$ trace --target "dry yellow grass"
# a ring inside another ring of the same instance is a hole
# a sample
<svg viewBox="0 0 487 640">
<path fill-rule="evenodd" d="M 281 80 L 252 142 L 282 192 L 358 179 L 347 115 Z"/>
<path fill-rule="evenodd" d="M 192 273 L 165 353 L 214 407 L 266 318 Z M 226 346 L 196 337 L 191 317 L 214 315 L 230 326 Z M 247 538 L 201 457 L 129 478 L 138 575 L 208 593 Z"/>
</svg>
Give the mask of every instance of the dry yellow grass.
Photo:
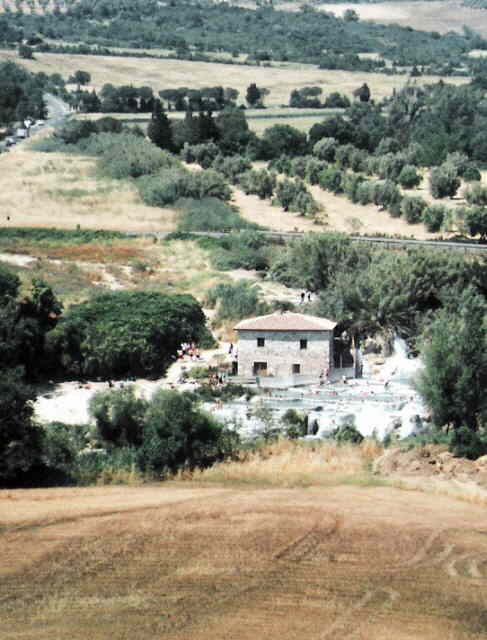
<svg viewBox="0 0 487 640">
<path fill-rule="evenodd" d="M 252 110 L 245 110 L 249 128 L 260 136 L 267 128 L 277 124 L 284 124 L 292 126 L 303 132 L 307 133 L 314 124 L 329 116 L 329 111 L 324 111 L 320 113 L 313 112 L 314 115 L 306 115 L 300 114 L 300 110 L 285 108 L 271 108 L 265 111 L 266 117 L 254 117 Z M 124 121 L 130 124 L 135 123 L 145 129 L 150 119 L 150 114 L 144 113 L 140 114 L 100 113 L 91 113 L 89 114 L 76 114 L 75 118 L 82 120 L 96 120 L 107 116 Z M 169 116 L 171 120 L 180 120 L 185 116 L 184 112 L 170 112 Z M 262 116 L 262 110 L 259 115 Z"/>
<path fill-rule="evenodd" d="M 0 225 L 5 226 L 30 226 L 75 229 L 78 224 L 82 228 L 118 230 L 123 231 L 170 231 L 175 229 L 175 211 L 146 206 L 141 201 L 135 188 L 127 182 L 96 179 L 93 174 L 95 160 L 91 158 L 54 153 L 40 153 L 30 151 L 22 144 L 0 158 Z"/>
<path fill-rule="evenodd" d="M 239 488 L 173 483 L 168 485 L 115 488 L 63 489 L 1 492 L 0 633 L 3 640 L 106 639 L 231 640 L 252 640 L 263 637 L 273 640 L 314 640 L 355 638 L 381 640 L 469 640 L 485 638 L 486 523 L 485 509 L 443 497 L 383 487 L 318 487 L 305 489 Z"/>
<path fill-rule="evenodd" d="M 436 31 L 440 33 L 446 33 L 450 31 L 462 31 L 463 25 L 471 27 L 483 36 L 487 35 L 487 19 L 482 11 L 463 6 L 459 0 L 447 0 L 439 2 L 417 1 L 400 2 L 356 3 L 325 3 L 318 6 L 320 10 L 331 12 L 338 16 L 342 16 L 344 11 L 348 8 L 354 9 L 362 20 L 386 24 L 394 23 L 403 26 L 410 26 L 416 29 L 426 31 Z M 290 10 L 298 10 L 306 1 L 295 1 L 280 3 L 279 8 Z"/>
<path fill-rule="evenodd" d="M 249 453 L 243 453 L 239 461 L 227 461 L 216 465 L 209 469 L 197 472 L 192 477 L 192 481 L 215 482 L 234 484 L 259 484 L 285 487 L 327 485 L 337 484 L 338 479 L 360 484 L 368 484 L 382 481 L 369 475 L 367 469 L 374 459 L 382 454 L 384 447 L 372 441 L 364 441 L 360 446 L 348 445 L 341 446 L 331 441 L 311 443 L 307 446 L 288 440 L 280 440 L 275 443 Z"/>
<path fill-rule="evenodd" d="M 351 96 L 353 91 L 365 81 L 371 89 L 372 97 L 377 100 L 392 93 L 393 89 L 402 87 L 407 80 L 406 76 L 389 76 L 382 74 L 366 74 L 359 72 L 320 70 L 309 65 L 280 67 L 259 67 L 198 62 L 179 60 L 163 60 L 125 57 L 73 55 L 38 53 L 35 60 L 19 60 L 18 56 L 10 50 L 0 50 L 0 61 L 13 60 L 32 71 L 50 73 L 59 72 L 66 76 L 73 74 L 76 70 L 81 69 L 88 71 L 93 79 L 90 87 L 98 90 L 107 82 L 117 85 L 134 83 L 134 77 L 138 86 L 151 86 L 156 92 L 165 88 L 184 86 L 195 88 L 218 85 L 231 86 L 240 91 L 239 102 L 244 100 L 246 90 L 250 83 L 255 82 L 259 86 L 270 89 L 270 94 L 265 101 L 268 106 L 288 105 L 291 90 L 311 85 L 322 87 L 324 95 L 337 91 Z M 451 77 L 447 81 L 457 84 L 464 84 L 469 79 Z M 423 76 L 420 81 L 426 83 L 436 82 L 438 77 Z"/>
</svg>

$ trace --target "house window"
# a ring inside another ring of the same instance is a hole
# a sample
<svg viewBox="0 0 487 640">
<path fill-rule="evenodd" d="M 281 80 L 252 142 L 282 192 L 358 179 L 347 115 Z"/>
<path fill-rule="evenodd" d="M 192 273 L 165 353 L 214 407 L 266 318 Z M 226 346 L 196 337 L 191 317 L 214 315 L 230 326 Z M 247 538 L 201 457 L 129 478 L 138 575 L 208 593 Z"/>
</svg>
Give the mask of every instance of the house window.
<svg viewBox="0 0 487 640">
<path fill-rule="evenodd" d="M 300 364 L 293 364 L 292 367 L 292 371 L 293 375 L 296 374 L 300 374 L 301 371 Z"/>
<path fill-rule="evenodd" d="M 257 338 L 257 347 L 264 347 L 265 345 L 265 338 Z"/>
<path fill-rule="evenodd" d="M 253 365 L 253 375 L 266 375 L 267 369 L 267 362 L 254 362 Z"/>
<path fill-rule="evenodd" d="M 300 350 L 307 349 L 307 347 L 308 341 L 305 339 L 301 339 L 300 342 Z"/>
</svg>

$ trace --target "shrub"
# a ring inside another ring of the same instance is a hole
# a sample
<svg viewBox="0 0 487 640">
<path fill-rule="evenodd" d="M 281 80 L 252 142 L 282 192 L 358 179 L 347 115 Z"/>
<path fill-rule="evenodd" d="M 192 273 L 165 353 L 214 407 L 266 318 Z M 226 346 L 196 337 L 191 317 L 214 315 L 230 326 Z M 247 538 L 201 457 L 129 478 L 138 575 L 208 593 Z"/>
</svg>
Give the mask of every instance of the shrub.
<svg viewBox="0 0 487 640">
<path fill-rule="evenodd" d="M 318 159 L 329 162 L 334 162 L 335 158 L 335 155 L 338 144 L 337 139 L 329 137 L 325 137 L 314 144 L 313 149 L 313 155 L 317 157 Z"/>
<path fill-rule="evenodd" d="M 218 321 L 227 320 L 238 320 L 246 317 L 259 315 L 269 310 L 268 306 L 259 300 L 260 288 L 248 280 L 241 280 L 234 283 L 221 283 L 211 288 L 207 293 L 205 299 L 205 303 L 208 307 L 217 309 L 216 318 Z"/>
<path fill-rule="evenodd" d="M 265 270 L 268 268 L 267 249 L 267 241 L 264 235 L 251 231 L 242 231 L 237 234 L 233 234 L 220 238 L 203 238 L 198 241 L 199 246 L 210 250 L 212 264 L 219 270 L 225 270 L 242 268 L 249 270 Z"/>
<path fill-rule="evenodd" d="M 353 172 L 366 172 L 367 170 L 368 154 L 364 151 L 359 149 L 355 149 L 349 156 L 349 165 Z"/>
<path fill-rule="evenodd" d="M 411 165 L 418 167 L 425 164 L 424 157 L 424 149 L 420 144 L 416 143 L 410 143 L 404 150 L 403 152 L 406 164 Z"/>
<path fill-rule="evenodd" d="M 335 159 L 337 166 L 343 169 L 350 167 L 351 159 L 356 150 L 354 146 L 350 144 L 339 146 L 336 151 Z"/>
<path fill-rule="evenodd" d="M 376 205 L 387 208 L 391 205 L 395 205 L 402 200 L 401 194 L 396 184 L 391 181 L 377 181 L 372 183 L 373 185 L 373 200 Z"/>
<path fill-rule="evenodd" d="M 356 201 L 363 205 L 366 205 L 373 202 L 373 190 L 374 192 L 373 182 L 365 180 L 358 185 L 356 189 L 355 195 Z"/>
<path fill-rule="evenodd" d="M 400 149 L 400 145 L 399 141 L 394 138 L 389 137 L 385 137 L 381 139 L 376 151 L 377 156 L 383 156 L 387 154 L 392 154 L 397 153 Z"/>
<path fill-rule="evenodd" d="M 480 182 L 481 180 L 481 175 L 479 170 L 476 166 L 472 165 L 469 165 L 466 169 L 464 173 L 463 178 L 466 182 Z"/>
<path fill-rule="evenodd" d="M 236 207 L 227 204 L 215 198 L 204 198 L 200 200 L 188 199 L 181 199 L 176 202 L 176 206 L 180 212 L 180 219 L 178 225 L 178 231 L 230 231 L 236 229 L 255 229 L 259 226 L 247 221 L 240 216 Z"/>
<path fill-rule="evenodd" d="M 409 189 L 417 187 L 421 182 L 421 176 L 417 173 L 416 168 L 412 165 L 405 165 L 402 169 L 398 177 L 398 181 L 400 185 L 404 188 Z"/>
<path fill-rule="evenodd" d="M 378 173 L 381 178 L 387 180 L 397 181 L 401 172 L 406 164 L 405 158 L 403 154 L 397 153 L 395 154 L 387 154 L 380 159 Z"/>
<path fill-rule="evenodd" d="M 333 167 L 329 167 L 323 171 L 320 175 L 319 183 L 321 188 L 325 190 L 330 191 L 337 194 L 343 191 L 342 186 L 343 175 L 344 177 L 343 171 L 337 168 Z"/>
<path fill-rule="evenodd" d="M 144 399 L 136 397 L 134 385 L 129 385 L 121 390 L 100 392 L 92 396 L 89 405 L 89 412 L 96 422 L 98 439 L 120 446 L 139 446 L 142 442 L 143 437 L 144 415 L 147 409 L 147 403 Z"/>
<path fill-rule="evenodd" d="M 427 206 L 423 209 L 422 216 L 422 221 L 426 228 L 430 232 L 437 232 L 440 230 L 446 215 L 446 207 L 441 204 L 432 204 Z"/>
<path fill-rule="evenodd" d="M 93 133 L 97 132 L 96 124 L 92 121 L 88 120 L 68 120 L 63 126 L 54 133 L 54 137 L 61 139 L 66 144 L 77 144 L 81 139 L 89 137 Z"/>
<path fill-rule="evenodd" d="M 333 92 L 326 97 L 323 107 L 328 108 L 346 108 L 350 107 L 350 101 L 346 95 L 341 94 L 337 92 Z"/>
<path fill-rule="evenodd" d="M 486 454 L 487 454 L 487 438 L 485 433 L 480 434 L 467 427 L 462 427 L 454 431 L 450 446 L 450 450 L 456 457 L 474 460 Z"/>
<path fill-rule="evenodd" d="M 213 168 L 222 174 L 233 184 L 238 184 L 240 181 L 240 175 L 250 169 L 251 169 L 251 164 L 248 159 L 240 155 L 229 156 L 225 157 L 220 155 L 214 159 L 212 166 Z"/>
<path fill-rule="evenodd" d="M 448 153 L 445 162 L 453 166 L 456 171 L 458 176 L 463 177 L 466 171 L 470 164 L 469 159 L 467 155 L 458 151 L 454 151 L 456 152 Z"/>
<path fill-rule="evenodd" d="M 272 159 L 268 164 L 268 168 L 279 173 L 284 173 L 290 176 L 291 170 L 291 158 L 286 155 L 282 155 L 277 158 Z"/>
<path fill-rule="evenodd" d="M 256 194 L 260 199 L 271 198 L 276 185 L 276 176 L 275 174 L 264 169 L 252 169 L 241 174 L 239 180 L 243 190 L 247 194 Z"/>
<path fill-rule="evenodd" d="M 306 167 L 310 156 L 299 156 L 292 159 L 290 169 L 290 175 L 294 177 L 298 177 L 304 180 L 306 173 Z"/>
<path fill-rule="evenodd" d="M 175 202 L 180 198 L 188 195 L 189 190 L 190 175 L 188 171 L 180 168 L 176 168 L 161 172 L 156 175 L 144 176 L 138 179 L 137 186 L 141 197 L 145 204 L 152 206 L 164 207 Z"/>
<path fill-rule="evenodd" d="M 431 194 L 436 199 L 447 197 L 452 198 L 456 193 L 460 185 L 460 180 L 458 177 L 457 171 L 454 165 L 447 163 L 445 163 L 437 167 L 431 169 L 429 178 Z"/>
<path fill-rule="evenodd" d="M 303 181 L 298 179 L 294 181 L 286 179 L 277 183 L 276 192 L 276 201 L 286 211 L 294 211 L 299 212 L 303 215 L 313 216 L 321 209 L 307 189 Z"/>
<path fill-rule="evenodd" d="M 308 156 L 308 160 L 306 166 L 305 179 L 312 185 L 319 184 L 319 178 L 320 174 L 326 167 L 325 163 L 315 158 Z"/>
<path fill-rule="evenodd" d="M 186 142 L 183 147 L 180 153 L 182 159 L 188 163 L 199 163 L 204 169 L 208 169 L 212 164 L 219 153 L 219 148 L 215 143 L 211 142 L 195 145 L 191 145 Z"/>
<path fill-rule="evenodd" d="M 427 205 L 427 204 L 422 198 L 418 197 L 409 196 L 405 196 L 402 200 L 401 205 L 401 213 L 405 218 L 408 223 L 413 224 L 417 223 L 421 221 L 423 212 Z"/>
<path fill-rule="evenodd" d="M 143 176 L 137 182 L 140 195 L 145 203 L 152 206 L 164 206 L 174 203 L 181 198 L 191 198 L 195 199 L 214 198 L 222 200 L 229 200 L 231 195 L 230 189 L 222 175 L 212 170 L 205 170 L 197 172 L 191 172 L 181 168 L 177 168 L 163 171 L 155 175 Z"/>
<path fill-rule="evenodd" d="M 329 437 L 335 440 L 339 443 L 347 443 L 360 444 L 364 439 L 364 438 L 355 426 L 355 417 L 352 415 L 347 415 L 342 418 L 340 425 L 334 430 L 332 432 Z"/>
<path fill-rule="evenodd" d="M 379 172 L 380 161 L 381 159 L 380 157 L 372 156 L 368 156 L 366 163 L 366 173 L 371 176 L 373 175 L 377 175 Z"/>
<path fill-rule="evenodd" d="M 476 205 L 487 206 L 487 187 L 485 187 L 480 184 L 473 184 L 467 188 L 464 193 L 464 197 L 467 202 L 472 205 Z"/>
<path fill-rule="evenodd" d="M 295 439 L 307 435 L 307 423 L 305 417 L 297 412 L 295 409 L 290 408 L 281 416 L 281 422 L 285 429 L 285 434 L 288 439 Z"/>
<path fill-rule="evenodd" d="M 464 224 L 467 234 L 473 237 L 479 235 L 482 242 L 484 242 L 487 237 L 487 207 L 474 206 L 464 212 Z"/>
<path fill-rule="evenodd" d="M 356 203 L 360 201 L 360 188 L 364 183 L 365 179 L 363 176 L 352 173 L 350 174 L 345 174 L 342 185 L 343 186 L 343 190 L 346 196 L 351 202 Z M 368 199 L 367 201 L 362 204 L 368 204 Z M 367 188 L 367 194 L 368 192 L 368 186 Z"/>
<path fill-rule="evenodd" d="M 200 410 L 192 393 L 167 390 L 158 390 L 148 402 L 136 398 L 130 390 L 114 390 L 102 395 L 97 394 L 92 401 L 92 407 L 99 435 L 110 451 L 105 460 L 93 460 L 90 476 L 111 482 L 133 467 L 140 473 L 160 478 L 184 469 L 204 468 L 233 454 L 238 443 L 238 435 L 226 429 L 209 415 Z M 136 418 L 131 413 L 131 408 L 136 412 Z M 89 467 L 84 471 L 90 475 Z M 127 446 L 128 439 L 132 444 Z"/>
<path fill-rule="evenodd" d="M 103 175 L 116 179 L 131 178 L 137 178 L 141 176 L 151 174 L 162 168 L 167 168 L 174 165 L 174 161 L 170 154 L 162 151 L 152 143 L 131 134 L 102 134 L 113 137 L 113 143 L 101 156 L 98 162 L 98 168 Z"/>
</svg>

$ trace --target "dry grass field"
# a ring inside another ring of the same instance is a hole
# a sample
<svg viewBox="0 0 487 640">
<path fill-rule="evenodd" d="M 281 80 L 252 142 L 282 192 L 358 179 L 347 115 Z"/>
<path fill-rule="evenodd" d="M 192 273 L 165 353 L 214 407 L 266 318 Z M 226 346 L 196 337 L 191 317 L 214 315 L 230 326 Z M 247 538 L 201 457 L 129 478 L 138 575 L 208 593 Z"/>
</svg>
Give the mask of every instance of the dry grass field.
<svg viewBox="0 0 487 640">
<path fill-rule="evenodd" d="M 123 231 L 172 231 L 175 227 L 175 211 L 146 206 L 141 201 L 135 188 L 128 183 L 106 180 L 98 180 L 93 174 L 95 161 L 91 158 L 54 153 L 38 153 L 29 151 L 25 145 L 19 145 L 9 153 L 0 156 L 0 225 L 5 226 L 30 226 L 75 229 L 78 224 L 82 228 L 118 230 Z"/>
<path fill-rule="evenodd" d="M 245 114 L 248 122 L 249 128 L 257 134 L 260 135 L 268 128 L 276 124 L 284 124 L 292 126 L 303 132 L 308 133 L 309 129 L 316 123 L 335 113 L 335 110 L 324 110 L 320 112 L 314 110 L 308 115 L 305 109 L 301 110 L 288 108 L 271 108 L 265 110 L 265 117 L 262 110 L 246 110 Z M 115 113 L 80 113 L 73 116 L 77 119 L 84 120 L 96 120 L 101 118 L 107 116 L 123 121 L 129 125 L 136 124 L 145 130 L 150 119 L 150 114 L 146 113 L 125 114 Z M 171 120 L 178 120 L 184 118 L 184 112 L 170 112 L 169 116 Z"/>
<path fill-rule="evenodd" d="M 436 31 L 440 33 L 446 33 L 450 31 L 462 31 L 463 25 L 471 27 L 483 36 L 487 36 L 487 18 L 484 11 L 463 7 L 460 0 L 430 1 L 419 1 L 364 3 L 323 3 L 318 6 L 320 10 L 331 12 L 340 17 L 347 8 L 353 8 L 363 20 L 386 24 L 396 23 L 402 26 L 410 26 L 416 29 L 426 31 Z M 279 8 L 289 10 L 297 10 L 307 2 L 303 1 L 280 2 Z"/>
<path fill-rule="evenodd" d="M 243 101 L 248 85 L 254 81 L 258 86 L 268 88 L 271 92 L 265 101 L 268 106 L 288 105 L 291 90 L 311 85 L 321 87 L 325 95 L 337 91 L 349 95 L 366 80 L 374 99 L 378 100 L 391 94 L 393 89 L 403 87 L 408 76 L 389 76 L 382 74 L 366 74 L 355 72 L 315 69 L 306 65 L 301 68 L 288 67 L 284 68 L 245 66 L 177 60 L 165 60 L 124 57 L 75 55 L 36 53 L 36 60 L 21 60 L 12 50 L 0 50 L 0 61 L 13 60 L 34 72 L 42 71 L 49 74 L 58 72 L 67 77 L 79 69 L 87 71 L 91 74 L 92 80 L 91 88 L 98 90 L 107 82 L 117 85 L 133 84 L 137 86 L 151 86 L 157 93 L 160 89 L 184 86 L 195 88 L 219 85 L 234 87 L 240 91 L 239 101 Z M 422 83 L 436 82 L 438 77 L 425 76 L 421 78 Z M 447 81 L 459 84 L 467 82 L 468 78 L 451 78 Z"/>
<path fill-rule="evenodd" d="M 29 151 L 25 145 L 20 145 L 9 153 L 0 156 L 0 225 L 20 227 L 53 227 L 69 229 L 80 228 L 126 231 L 171 231 L 176 228 L 177 216 L 174 210 L 146 206 L 141 201 L 134 187 L 127 183 L 97 179 L 94 175 L 94 160 L 86 157 Z M 237 205 L 243 217 L 270 229 L 282 231 L 314 231 L 333 230 L 351 233 L 383 233 L 413 236 L 419 239 L 433 238 L 439 234 L 429 234 L 422 225 L 411 225 L 401 218 L 393 218 L 386 212 L 381 212 L 373 205 L 363 206 L 352 203 L 342 196 L 336 196 L 317 187 L 311 187 L 312 194 L 323 206 L 325 211 L 319 223 L 271 205 L 269 200 L 260 200 L 257 196 L 247 195 L 237 188 L 233 189 L 233 203 Z M 421 188 L 410 193 L 430 199 L 425 181 Z M 100 257 L 92 256 L 92 261 L 102 261 Z"/>
<path fill-rule="evenodd" d="M 0 491 L 0 635 L 3 640 L 49 640 L 76 639 L 152 640 L 163 637 L 169 640 L 253 640 L 264 637 L 270 640 L 317 640 L 354 638 L 366 640 L 479 640 L 487 636 L 487 520 L 485 508 L 431 494 L 355 484 L 285 488 L 286 469 L 280 468 L 280 486 L 218 484 L 189 481 L 146 486 Z M 323 457 L 320 464 L 325 471 L 329 462 Z"/>
</svg>

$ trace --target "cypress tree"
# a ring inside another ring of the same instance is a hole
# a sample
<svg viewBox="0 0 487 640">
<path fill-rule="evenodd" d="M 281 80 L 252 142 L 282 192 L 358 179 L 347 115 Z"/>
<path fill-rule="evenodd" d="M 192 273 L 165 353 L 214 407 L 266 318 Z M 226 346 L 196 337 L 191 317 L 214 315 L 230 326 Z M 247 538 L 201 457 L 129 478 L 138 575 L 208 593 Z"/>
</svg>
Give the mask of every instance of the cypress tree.
<svg viewBox="0 0 487 640">
<path fill-rule="evenodd" d="M 150 140 L 161 149 L 165 149 L 169 151 L 173 151 L 174 147 L 171 124 L 163 108 L 160 100 L 156 99 L 154 102 L 154 107 L 148 128 L 147 133 Z"/>
</svg>

